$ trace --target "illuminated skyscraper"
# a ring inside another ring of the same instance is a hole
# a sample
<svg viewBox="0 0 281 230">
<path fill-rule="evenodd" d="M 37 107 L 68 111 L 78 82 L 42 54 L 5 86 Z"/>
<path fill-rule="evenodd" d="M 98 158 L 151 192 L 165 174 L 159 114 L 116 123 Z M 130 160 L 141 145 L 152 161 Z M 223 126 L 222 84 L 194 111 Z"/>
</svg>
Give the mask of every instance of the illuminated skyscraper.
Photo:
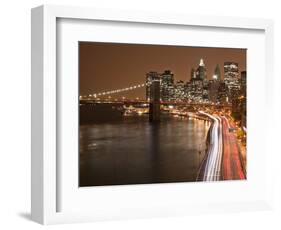
<svg viewBox="0 0 281 230">
<path fill-rule="evenodd" d="M 225 62 L 224 65 L 224 82 L 225 82 L 227 86 L 238 80 L 239 71 L 238 70 L 238 63 L 232 62 Z"/>
<path fill-rule="evenodd" d="M 203 80 L 199 78 L 195 77 L 197 78 L 192 78 L 191 81 L 191 86 L 190 99 L 195 102 L 202 102 L 203 100 Z"/>
<path fill-rule="evenodd" d="M 203 99 L 206 99 L 208 94 L 207 89 L 207 83 L 208 83 L 205 65 L 204 62 L 204 61 L 201 57 L 199 65 L 195 72 L 194 71 L 192 68 L 191 73 L 191 83 L 189 95 L 189 99 L 196 102 L 203 102 Z"/>
<path fill-rule="evenodd" d="M 224 65 L 224 81 L 226 85 L 227 89 L 228 97 L 230 102 L 234 101 L 240 94 L 240 86 L 238 77 L 239 73 L 238 67 L 238 63 L 232 62 L 225 62 Z"/>
<path fill-rule="evenodd" d="M 165 70 L 164 73 L 161 74 L 161 100 L 164 101 L 168 101 L 172 100 L 174 92 L 174 74 L 169 70 Z"/>
<path fill-rule="evenodd" d="M 227 89 L 226 85 L 222 80 L 219 84 L 218 91 L 218 93 L 217 102 L 224 104 L 222 103 L 228 103 L 229 101 L 227 93 Z"/>
<path fill-rule="evenodd" d="M 207 79 L 206 69 L 205 66 L 204 61 L 201 57 L 199 65 L 196 71 L 196 78 L 202 80 Z"/>
<path fill-rule="evenodd" d="M 228 89 L 229 93 L 231 93 L 231 91 L 236 91 L 240 89 L 240 86 L 238 80 L 238 74 L 239 76 L 238 67 L 238 63 L 230 62 L 225 62 L 224 65 L 224 81 Z M 231 99 L 231 95 L 229 95 L 230 97 Z"/>
<path fill-rule="evenodd" d="M 183 81 L 182 80 L 178 80 L 180 81 L 177 81 L 174 87 L 175 88 L 174 91 L 174 96 L 175 100 L 181 101 L 185 99 L 185 95 L 184 86 L 185 85 Z"/>
<path fill-rule="evenodd" d="M 191 81 L 189 81 L 185 83 L 184 88 L 185 100 L 191 101 L 189 100 L 191 100 L 192 92 L 192 85 Z"/>
<path fill-rule="evenodd" d="M 210 102 L 215 102 L 213 103 L 219 102 L 218 98 L 218 94 L 220 83 L 222 81 L 218 81 L 217 79 L 213 79 L 209 81 L 209 98 Z"/>
</svg>

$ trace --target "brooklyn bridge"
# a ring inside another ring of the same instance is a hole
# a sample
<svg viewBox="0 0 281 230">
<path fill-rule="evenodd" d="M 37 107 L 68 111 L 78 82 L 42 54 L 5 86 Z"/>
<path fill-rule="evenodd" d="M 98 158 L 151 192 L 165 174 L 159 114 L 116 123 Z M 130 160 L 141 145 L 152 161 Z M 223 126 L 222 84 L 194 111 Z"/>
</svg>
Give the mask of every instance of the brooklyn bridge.
<svg viewBox="0 0 281 230">
<path fill-rule="evenodd" d="M 124 88 L 113 90 L 96 93 L 90 94 L 86 96 L 80 96 L 80 105 L 86 105 L 105 104 L 120 105 L 147 106 L 149 109 L 149 120 L 153 122 L 160 121 L 161 105 L 166 106 L 180 106 L 189 107 L 196 111 L 202 110 L 203 107 L 213 109 L 213 110 L 218 109 L 222 109 L 231 110 L 231 103 L 215 103 L 207 102 L 201 103 L 197 102 L 177 100 L 165 101 L 161 100 L 161 92 L 160 79 L 153 79 L 150 84 L 146 83 L 139 84 L 132 86 Z M 150 87 L 150 98 L 146 100 L 137 98 L 133 99 L 128 98 L 124 97 L 120 98 L 114 98 L 111 96 L 118 94 L 138 89 L 144 87 Z"/>
</svg>

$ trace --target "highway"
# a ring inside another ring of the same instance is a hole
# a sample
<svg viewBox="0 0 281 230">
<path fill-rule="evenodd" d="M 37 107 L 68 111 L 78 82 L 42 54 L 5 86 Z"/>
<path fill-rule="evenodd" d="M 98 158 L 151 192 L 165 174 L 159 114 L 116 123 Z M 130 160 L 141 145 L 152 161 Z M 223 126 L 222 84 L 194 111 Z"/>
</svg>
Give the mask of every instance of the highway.
<svg viewBox="0 0 281 230">
<path fill-rule="evenodd" d="M 229 132 L 229 128 L 231 128 L 228 120 L 226 117 L 222 117 L 223 137 L 224 148 L 223 155 L 223 165 L 222 176 L 223 180 L 239 180 L 246 179 L 246 177 L 243 170 L 239 153 L 239 149 L 236 138 L 235 134 L 231 132 Z"/>
<path fill-rule="evenodd" d="M 239 149 L 236 137 L 234 133 L 229 131 L 230 126 L 227 118 L 223 116 L 213 115 L 203 112 L 199 112 L 203 115 L 207 116 L 213 121 L 213 125 L 211 126 L 209 140 L 209 145 L 206 154 L 206 156 L 200 167 L 198 176 L 197 180 L 206 181 L 232 180 L 239 180 L 246 179 L 242 166 L 239 154 Z"/>
</svg>

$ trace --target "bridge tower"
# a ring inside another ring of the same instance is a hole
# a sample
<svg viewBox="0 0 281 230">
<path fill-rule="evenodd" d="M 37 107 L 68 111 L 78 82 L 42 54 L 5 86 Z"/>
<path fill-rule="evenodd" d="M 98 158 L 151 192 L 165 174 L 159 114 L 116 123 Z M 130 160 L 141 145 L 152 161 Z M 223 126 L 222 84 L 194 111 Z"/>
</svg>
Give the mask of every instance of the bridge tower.
<svg viewBox="0 0 281 230">
<path fill-rule="evenodd" d="M 158 76 L 154 76 L 151 82 L 150 88 L 151 96 L 150 94 L 149 111 L 149 120 L 152 122 L 156 122 L 160 121 L 160 77 Z"/>
</svg>

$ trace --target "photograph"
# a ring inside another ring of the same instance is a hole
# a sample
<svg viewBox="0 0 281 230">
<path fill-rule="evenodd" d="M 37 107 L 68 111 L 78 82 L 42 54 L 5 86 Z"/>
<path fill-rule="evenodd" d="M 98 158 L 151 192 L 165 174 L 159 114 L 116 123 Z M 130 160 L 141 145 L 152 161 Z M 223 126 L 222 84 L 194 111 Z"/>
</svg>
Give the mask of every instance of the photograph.
<svg viewBox="0 0 281 230">
<path fill-rule="evenodd" d="M 113 43 L 78 41 L 79 85 L 79 98 L 77 98 L 79 110 L 78 158 L 79 170 L 79 187 L 166 183 L 228 181 L 247 180 L 247 49 L 227 47 L 205 47 L 170 45 Z"/>
</svg>

